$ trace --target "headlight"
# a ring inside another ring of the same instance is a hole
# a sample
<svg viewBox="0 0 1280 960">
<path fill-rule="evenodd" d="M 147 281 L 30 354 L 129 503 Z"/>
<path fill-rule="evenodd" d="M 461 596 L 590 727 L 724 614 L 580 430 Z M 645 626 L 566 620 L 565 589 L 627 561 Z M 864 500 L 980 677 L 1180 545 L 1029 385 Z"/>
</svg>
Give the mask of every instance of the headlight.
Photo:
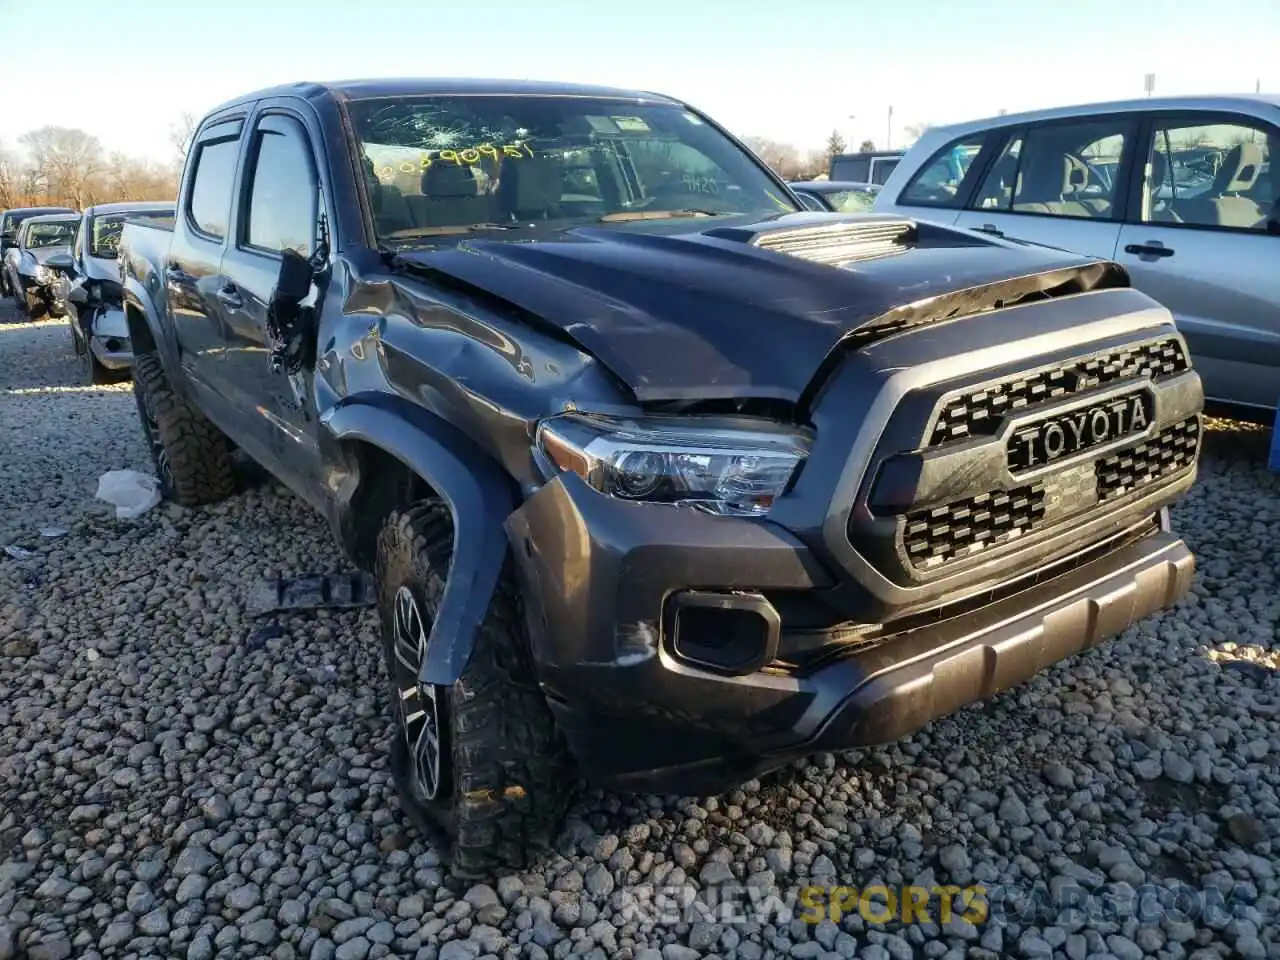
<svg viewBox="0 0 1280 960">
<path fill-rule="evenodd" d="M 783 493 L 810 449 L 811 436 L 805 431 L 787 426 L 683 417 L 624 419 L 568 414 L 540 422 L 535 439 L 540 452 L 559 469 L 576 473 L 595 489 L 619 499 L 690 507 L 711 513 L 732 516 L 759 516 L 767 513 L 776 497 Z"/>
<path fill-rule="evenodd" d="M 35 276 L 38 283 L 44 284 L 51 283 L 53 279 L 53 272 L 47 266 L 41 265 L 37 265 L 35 272 Z"/>
</svg>

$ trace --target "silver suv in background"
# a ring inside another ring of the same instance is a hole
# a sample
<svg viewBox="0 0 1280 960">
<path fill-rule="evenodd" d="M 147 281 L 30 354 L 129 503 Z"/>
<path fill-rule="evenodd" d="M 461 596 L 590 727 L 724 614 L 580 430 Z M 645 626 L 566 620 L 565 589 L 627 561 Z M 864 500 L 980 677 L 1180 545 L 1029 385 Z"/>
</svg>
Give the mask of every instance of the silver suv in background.
<svg viewBox="0 0 1280 960">
<path fill-rule="evenodd" d="M 1280 95 L 1156 98 L 1070 107 L 998 117 L 928 130 L 909 151 L 877 196 L 874 211 L 931 220 L 1116 261 L 1127 267 L 1135 285 L 1170 308 L 1189 345 L 1209 398 L 1239 416 L 1270 421 L 1280 399 L 1280 169 L 1274 164 L 1280 145 Z"/>
</svg>

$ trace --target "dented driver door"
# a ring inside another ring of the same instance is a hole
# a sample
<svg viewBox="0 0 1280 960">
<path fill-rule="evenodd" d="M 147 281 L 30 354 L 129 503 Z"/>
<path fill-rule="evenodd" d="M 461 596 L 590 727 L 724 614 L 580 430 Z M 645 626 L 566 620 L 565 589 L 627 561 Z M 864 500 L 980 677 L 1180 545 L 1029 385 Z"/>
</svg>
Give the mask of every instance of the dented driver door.
<svg viewBox="0 0 1280 960">
<path fill-rule="evenodd" d="M 320 190 L 314 154 L 305 127 L 295 115 L 268 107 L 254 121 L 238 205 L 236 242 L 228 247 L 223 266 L 234 301 L 226 304 L 228 342 L 223 355 L 223 377 L 239 409 L 251 412 L 249 426 L 259 453 L 273 464 L 275 474 L 308 499 L 315 499 L 320 469 L 316 413 L 311 393 L 312 371 L 308 364 L 297 370 L 279 369 L 274 365 L 269 330 L 271 307 L 286 250 L 311 258 L 320 244 Z"/>
</svg>

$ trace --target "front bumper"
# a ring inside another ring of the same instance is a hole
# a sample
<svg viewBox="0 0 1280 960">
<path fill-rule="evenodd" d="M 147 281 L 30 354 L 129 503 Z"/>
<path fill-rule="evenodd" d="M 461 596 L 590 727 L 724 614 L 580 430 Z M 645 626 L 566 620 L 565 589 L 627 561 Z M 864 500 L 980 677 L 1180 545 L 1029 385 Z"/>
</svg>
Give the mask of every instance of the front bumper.
<svg viewBox="0 0 1280 960">
<path fill-rule="evenodd" d="M 820 601 L 834 583 L 804 544 L 773 523 L 708 516 L 663 506 L 634 505 L 603 497 L 569 474 L 550 482 L 509 518 L 507 527 L 523 591 L 535 665 L 549 703 L 586 776 L 612 789 L 693 794 L 717 792 L 801 755 L 893 741 L 960 707 L 1020 683 L 1052 663 L 1121 632 L 1140 618 L 1172 604 L 1189 589 L 1195 558 L 1169 530 L 1166 511 L 1148 517 L 1113 540 L 1027 577 L 990 598 L 874 634 L 859 633 L 850 625 L 825 631 L 816 656 L 800 654 L 815 632 L 811 623 L 786 615 L 793 600 Z M 767 660 L 737 672 L 711 669 L 683 654 L 674 609 L 689 587 L 773 608 L 778 626 Z"/>
<path fill-rule="evenodd" d="M 101 365 L 110 370 L 120 370 L 127 369 L 131 366 L 133 358 L 130 342 L 127 338 L 104 337 L 95 335 L 90 338 L 90 349 L 97 360 Z"/>
</svg>

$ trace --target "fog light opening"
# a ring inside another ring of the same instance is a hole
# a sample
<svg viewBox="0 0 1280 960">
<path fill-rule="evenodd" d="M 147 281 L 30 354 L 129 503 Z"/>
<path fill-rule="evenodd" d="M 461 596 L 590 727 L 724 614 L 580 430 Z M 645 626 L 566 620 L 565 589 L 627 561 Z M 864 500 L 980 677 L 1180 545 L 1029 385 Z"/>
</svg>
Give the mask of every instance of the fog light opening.
<svg viewBox="0 0 1280 960">
<path fill-rule="evenodd" d="M 780 632 L 780 619 L 772 604 L 759 593 L 749 592 L 720 593 L 700 591 L 683 591 L 673 597 L 674 612 L 671 622 L 671 649 L 677 658 L 707 670 L 730 675 L 743 675 L 755 672 L 776 658 Z"/>
</svg>

